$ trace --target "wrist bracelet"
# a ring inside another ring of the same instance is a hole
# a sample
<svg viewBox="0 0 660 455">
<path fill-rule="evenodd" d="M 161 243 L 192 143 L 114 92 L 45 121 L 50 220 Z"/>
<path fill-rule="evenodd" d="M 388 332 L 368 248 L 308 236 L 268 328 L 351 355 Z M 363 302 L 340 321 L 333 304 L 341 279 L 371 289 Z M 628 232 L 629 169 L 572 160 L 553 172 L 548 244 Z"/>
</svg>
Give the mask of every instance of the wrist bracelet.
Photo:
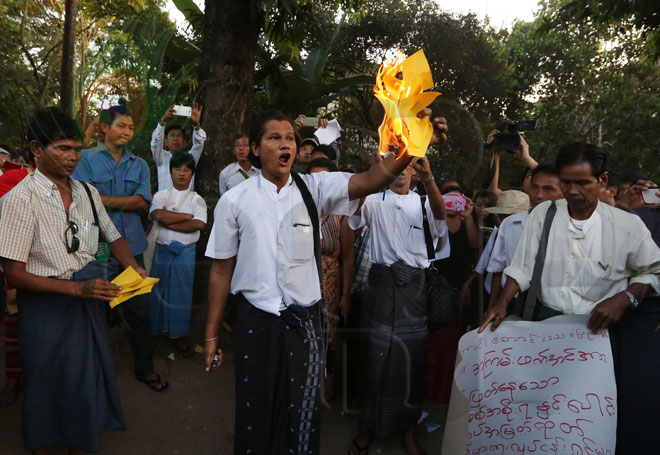
<svg viewBox="0 0 660 455">
<path fill-rule="evenodd" d="M 218 339 L 217 335 L 216 337 L 208 338 L 204 340 L 204 342 L 208 342 L 217 340 Z"/>
<path fill-rule="evenodd" d="M 423 180 L 421 183 L 425 186 L 433 182 L 434 181 L 434 177 L 432 175 L 432 177 L 426 180 Z"/>
</svg>

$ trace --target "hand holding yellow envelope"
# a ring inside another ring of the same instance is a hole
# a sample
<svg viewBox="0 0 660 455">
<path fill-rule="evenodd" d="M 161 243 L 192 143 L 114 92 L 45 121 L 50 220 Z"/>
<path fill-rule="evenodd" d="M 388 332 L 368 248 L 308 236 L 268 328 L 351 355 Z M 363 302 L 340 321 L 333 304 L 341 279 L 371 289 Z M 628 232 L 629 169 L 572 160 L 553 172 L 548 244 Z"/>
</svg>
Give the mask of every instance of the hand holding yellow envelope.
<svg viewBox="0 0 660 455">
<path fill-rule="evenodd" d="M 374 89 L 375 96 L 381 103 L 385 111 L 383 122 L 379 128 L 379 154 L 384 155 L 389 151 L 391 144 L 398 147 L 398 158 L 404 154 L 421 157 L 425 154 L 433 132 L 433 128 L 428 117 L 418 118 L 417 114 L 429 105 L 441 93 L 435 92 L 423 92 L 433 86 L 433 81 L 429 65 L 423 51 L 419 51 L 409 57 L 399 51 L 397 57 L 392 61 L 386 62 L 379 68 Z"/>
<path fill-rule="evenodd" d="M 121 288 L 119 295 L 109 302 L 111 308 L 113 308 L 119 304 L 135 296 L 152 292 L 153 287 L 160 279 L 149 277 L 143 278 L 130 266 L 129 266 L 111 282 Z"/>
</svg>

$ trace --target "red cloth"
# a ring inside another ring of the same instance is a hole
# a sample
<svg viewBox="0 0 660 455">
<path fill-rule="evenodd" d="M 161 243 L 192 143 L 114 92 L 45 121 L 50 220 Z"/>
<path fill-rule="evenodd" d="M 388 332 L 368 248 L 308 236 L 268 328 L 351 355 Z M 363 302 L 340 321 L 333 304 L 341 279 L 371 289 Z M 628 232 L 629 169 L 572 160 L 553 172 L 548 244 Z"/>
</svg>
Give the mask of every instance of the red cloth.
<svg viewBox="0 0 660 455">
<path fill-rule="evenodd" d="M 464 332 L 461 328 L 455 326 L 451 326 L 435 331 L 430 331 L 428 339 L 428 343 L 426 373 L 424 388 L 426 398 L 432 401 L 449 402 L 450 397 L 457 351 L 459 341 Z"/>
<path fill-rule="evenodd" d="M 8 192 L 24 179 L 28 175 L 29 171 L 26 169 L 13 169 L 3 173 L 0 177 L 0 197 L 4 196 Z"/>
</svg>

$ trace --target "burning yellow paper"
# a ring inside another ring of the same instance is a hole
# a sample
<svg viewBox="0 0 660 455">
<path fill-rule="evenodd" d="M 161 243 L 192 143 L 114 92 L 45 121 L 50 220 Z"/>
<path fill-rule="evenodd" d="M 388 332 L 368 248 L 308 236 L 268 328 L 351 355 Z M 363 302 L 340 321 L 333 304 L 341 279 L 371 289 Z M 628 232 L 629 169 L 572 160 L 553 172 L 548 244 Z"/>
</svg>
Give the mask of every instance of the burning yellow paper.
<svg viewBox="0 0 660 455">
<path fill-rule="evenodd" d="M 138 295 L 149 293 L 151 292 L 153 287 L 159 280 L 158 278 L 147 277 L 143 278 L 130 266 L 129 266 L 111 282 L 122 288 L 118 296 L 109 302 L 111 308 L 112 308 L 129 299 Z"/>
<path fill-rule="evenodd" d="M 441 93 L 435 92 L 423 92 L 433 86 L 433 81 L 430 69 L 422 49 L 408 58 L 401 52 L 391 61 L 386 62 L 379 68 L 374 89 L 374 93 L 386 112 L 383 121 L 378 130 L 380 139 L 379 146 L 379 154 L 384 155 L 388 152 L 391 145 L 398 145 L 398 158 L 406 153 L 411 156 L 424 156 L 433 132 L 433 128 L 427 116 L 421 119 L 417 117 L 418 112 L 427 107 Z"/>
</svg>

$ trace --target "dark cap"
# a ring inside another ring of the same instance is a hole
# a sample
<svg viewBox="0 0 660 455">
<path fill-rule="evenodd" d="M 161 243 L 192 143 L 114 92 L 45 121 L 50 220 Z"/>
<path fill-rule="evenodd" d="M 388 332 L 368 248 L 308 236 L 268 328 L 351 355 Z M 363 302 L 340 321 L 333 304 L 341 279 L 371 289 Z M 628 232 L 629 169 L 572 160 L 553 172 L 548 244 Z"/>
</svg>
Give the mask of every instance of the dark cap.
<svg viewBox="0 0 660 455">
<path fill-rule="evenodd" d="M 310 144 L 314 146 L 314 148 L 317 148 L 319 145 L 316 139 L 314 138 L 309 137 L 304 139 L 300 142 L 299 147 L 302 147 L 303 145 Z"/>
</svg>

